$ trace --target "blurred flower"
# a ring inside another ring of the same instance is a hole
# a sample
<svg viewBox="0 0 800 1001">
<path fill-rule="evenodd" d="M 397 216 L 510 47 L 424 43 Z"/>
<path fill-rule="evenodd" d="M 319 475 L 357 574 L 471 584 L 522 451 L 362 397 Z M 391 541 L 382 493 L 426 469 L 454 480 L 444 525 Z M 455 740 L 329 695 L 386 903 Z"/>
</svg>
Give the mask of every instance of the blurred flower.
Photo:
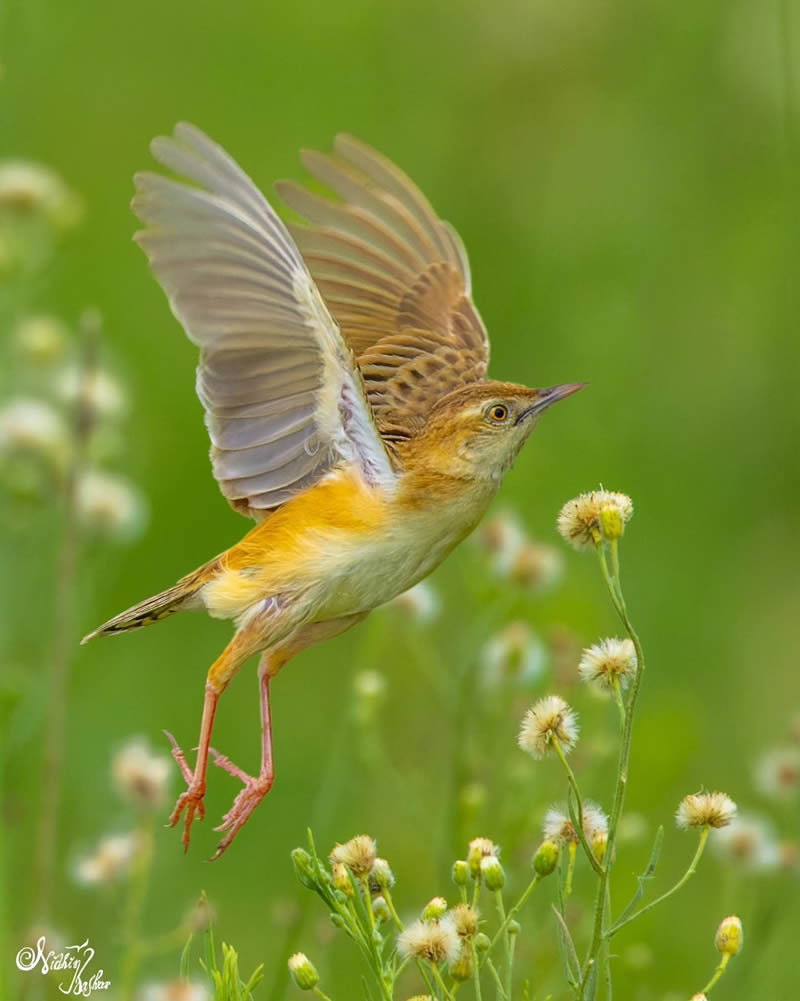
<svg viewBox="0 0 800 1001">
<path fill-rule="evenodd" d="M 87 886 L 100 885 L 114 880 L 128 871 L 137 851 L 139 842 L 136 833 L 114 835 L 101 839 L 92 855 L 79 859 L 74 867 L 74 877 L 79 884 Z"/>
<path fill-rule="evenodd" d="M 493 558 L 493 566 L 500 573 L 507 574 L 517 552 L 527 541 L 527 534 L 518 516 L 507 510 L 501 510 L 484 521 L 477 533 L 477 541 Z"/>
<path fill-rule="evenodd" d="M 423 959 L 435 964 L 455 962 L 460 954 L 460 940 L 452 920 L 446 916 L 442 920 L 433 922 L 416 921 L 406 927 L 400 934 L 397 941 L 397 947 L 400 954 L 405 958 Z"/>
<path fill-rule="evenodd" d="M 49 404 L 36 398 L 19 396 L 11 399 L 0 409 L 0 453 L 29 452 L 42 455 L 59 468 L 64 467 L 71 448 L 69 430 L 60 413 Z"/>
<path fill-rule="evenodd" d="M 122 416 L 127 408 L 127 397 L 120 383 L 108 372 L 100 368 L 91 368 L 86 370 L 76 365 L 65 369 L 56 377 L 55 390 L 60 399 L 72 406 L 79 404 L 94 417 L 113 419 Z"/>
<path fill-rule="evenodd" d="M 336 844 L 330 856 L 331 865 L 338 863 L 344 865 L 356 876 L 365 876 L 369 874 L 376 860 L 376 844 L 374 839 L 366 835 L 360 835 L 343 844 Z"/>
<path fill-rule="evenodd" d="M 780 863 L 780 855 L 779 846 L 771 824 L 761 816 L 743 814 L 734 818 L 728 826 L 715 832 L 712 841 L 712 847 L 719 856 L 740 865 L 745 869 L 754 871 L 772 869 L 776 868 Z"/>
<path fill-rule="evenodd" d="M 8 160 L 0 164 L 0 209 L 22 216 L 40 215 L 56 228 L 65 229 L 72 227 L 81 219 L 82 205 L 78 197 L 53 170 L 43 165 L 31 162 Z"/>
<path fill-rule="evenodd" d="M 35 365 L 50 365 L 62 359 L 68 347 L 70 337 L 68 328 L 58 317 L 47 315 L 32 315 L 21 320 L 14 329 L 13 336 L 19 350 L 26 360 Z"/>
<path fill-rule="evenodd" d="M 214 909 L 205 894 L 204 892 L 188 910 L 185 916 L 184 923 L 193 933 L 204 932 L 212 923 L 216 917 Z"/>
<path fill-rule="evenodd" d="M 719 792 L 699 792 L 699 793 L 687 795 L 681 802 L 676 813 L 676 822 L 678 827 L 685 829 L 692 827 L 707 827 L 719 829 L 729 825 L 736 815 L 737 809 L 736 804 L 726 794 Z"/>
<path fill-rule="evenodd" d="M 471 940 L 477 933 L 479 916 L 477 911 L 466 903 L 460 903 L 452 908 L 449 912 L 456 932 L 461 939 Z"/>
<path fill-rule="evenodd" d="M 301 953 L 295 953 L 288 961 L 288 967 L 291 975 L 296 985 L 302 990 L 313 990 L 319 982 L 319 976 L 317 970 L 305 954 Z"/>
<path fill-rule="evenodd" d="M 560 696 L 552 695 L 539 700 L 525 715 L 518 738 L 520 748 L 538 758 L 545 757 L 556 741 L 565 755 L 575 746 L 578 738 L 578 726 L 576 714 Z"/>
<path fill-rule="evenodd" d="M 484 647 L 480 657 L 482 680 L 487 687 L 493 687 L 506 681 L 512 681 L 521 686 L 530 685 L 543 675 L 546 656 L 544 646 L 525 622 L 518 620 L 510 623 L 502 630 L 490 638 Z"/>
<path fill-rule="evenodd" d="M 147 506 L 144 496 L 140 490 L 122 476 L 109 474 L 102 471 L 89 469 L 80 474 L 76 488 L 77 513 L 86 528 L 97 534 L 103 534 L 121 541 L 131 541 L 138 537 L 144 527 L 147 516 Z"/>
<path fill-rule="evenodd" d="M 462 946 L 456 959 L 448 964 L 448 971 L 453 979 L 458 984 L 466 982 L 472 978 L 474 971 L 474 962 L 471 948 Z"/>
<path fill-rule="evenodd" d="M 756 768 L 756 786 L 763 795 L 778 800 L 788 800 L 796 797 L 800 789 L 800 747 L 789 747 L 770 750 L 759 759 Z"/>
<path fill-rule="evenodd" d="M 731 956 L 735 955 L 741 950 L 743 942 L 743 929 L 741 920 L 738 916 L 732 915 L 723 919 L 718 928 L 715 937 L 715 944 L 717 949 L 721 954 Z"/>
<path fill-rule="evenodd" d="M 468 846 L 467 861 L 471 875 L 476 878 L 480 873 L 482 860 L 489 857 L 498 857 L 500 853 L 500 847 L 488 838 L 479 837 L 471 840 Z"/>
<path fill-rule="evenodd" d="M 117 790 L 122 797 L 132 800 L 142 807 L 151 808 L 161 805 L 165 799 L 170 772 L 170 761 L 165 755 L 152 753 L 146 739 L 137 736 L 125 744 L 112 760 L 112 779 Z"/>
<path fill-rule="evenodd" d="M 139 993 L 139 1001 L 211 1001 L 211 995 L 208 986 L 203 983 L 181 979 L 177 979 L 168 982 L 154 983 L 144 986 Z"/>
<path fill-rule="evenodd" d="M 428 581 L 424 580 L 398 595 L 389 602 L 390 606 L 407 612 L 412 618 L 425 623 L 433 621 L 439 614 L 441 603 L 438 593 Z"/>
<path fill-rule="evenodd" d="M 631 639 L 607 638 L 584 650 L 578 668 L 580 678 L 588 683 L 593 683 L 603 688 L 614 690 L 616 680 L 624 688 L 636 670 L 637 660 L 634 645 Z"/>
<path fill-rule="evenodd" d="M 512 560 L 509 570 L 509 576 L 517 584 L 535 593 L 541 593 L 550 589 L 558 582 L 562 575 L 564 565 L 561 553 L 554 547 L 535 541 L 530 541 L 521 546 Z"/>
<path fill-rule="evenodd" d="M 478 541 L 489 554 L 491 569 L 497 576 L 511 579 L 516 583 L 535 592 L 544 591 L 557 582 L 563 569 L 563 561 L 559 552 L 552 547 L 531 539 L 517 516 L 506 510 L 498 513 L 486 521 L 478 536 Z"/>
<path fill-rule="evenodd" d="M 618 537 L 634 511 L 631 499 L 625 494 L 603 490 L 582 494 L 566 503 L 562 508 L 557 518 L 557 529 L 564 539 L 578 551 L 597 544 L 609 530 L 609 525 L 612 521 L 617 522 L 618 533 L 613 537 Z"/>
</svg>

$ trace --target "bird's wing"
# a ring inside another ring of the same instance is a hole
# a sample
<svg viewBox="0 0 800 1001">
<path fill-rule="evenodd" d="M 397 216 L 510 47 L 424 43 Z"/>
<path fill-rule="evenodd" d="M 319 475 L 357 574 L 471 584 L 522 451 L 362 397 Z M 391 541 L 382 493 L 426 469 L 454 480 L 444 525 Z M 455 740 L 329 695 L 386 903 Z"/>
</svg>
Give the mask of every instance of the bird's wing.
<svg viewBox="0 0 800 1001">
<path fill-rule="evenodd" d="M 229 155 L 195 127 L 177 124 L 173 136 L 154 139 L 151 148 L 155 159 L 191 184 L 150 173 L 137 174 L 133 209 L 146 228 L 136 236 L 188 337 L 201 347 L 196 389 L 206 411 L 214 475 L 233 508 L 257 517 L 311 484 L 341 459 L 357 463 L 366 481 L 390 486 L 395 476 L 368 402 L 355 358 L 321 297 L 288 231 L 253 183 Z"/>
<path fill-rule="evenodd" d="M 356 355 L 378 423 L 424 417 L 439 397 L 468 383 L 484 379 L 488 365 L 489 345 L 486 330 L 472 301 L 469 265 L 463 244 L 453 228 L 439 218 L 423 195 L 404 173 L 375 150 L 346 134 L 335 139 L 333 156 L 304 150 L 301 162 L 311 174 L 338 195 L 341 201 L 327 199 L 292 182 L 281 182 L 275 187 L 282 200 L 309 224 L 290 227 L 300 251 L 333 316 Z"/>
</svg>

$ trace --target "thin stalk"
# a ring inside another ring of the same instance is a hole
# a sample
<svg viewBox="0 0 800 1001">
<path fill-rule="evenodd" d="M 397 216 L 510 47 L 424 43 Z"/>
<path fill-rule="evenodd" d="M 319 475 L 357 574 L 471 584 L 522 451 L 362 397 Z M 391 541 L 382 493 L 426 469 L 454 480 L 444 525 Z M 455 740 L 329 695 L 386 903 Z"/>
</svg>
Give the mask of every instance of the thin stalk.
<svg viewBox="0 0 800 1001">
<path fill-rule="evenodd" d="M 120 1001 L 131 1001 L 134 993 L 137 972 L 144 954 L 143 944 L 140 939 L 141 931 L 141 920 L 149 884 L 154 852 L 154 838 L 153 833 L 154 815 L 150 812 L 143 814 L 136 832 L 138 844 L 128 888 L 128 895 L 123 923 L 123 941 L 125 949 L 121 963 L 121 972 Z"/>
<path fill-rule="evenodd" d="M 323 1001 L 331 1001 L 330 997 L 325 993 L 317 986 L 313 987 L 313 992 Z"/>
<path fill-rule="evenodd" d="M 490 950 L 494 948 L 500 937 L 510 922 L 522 908 L 529 897 L 540 881 L 540 877 L 536 874 L 518 901 L 509 911 L 503 923 L 498 930 L 491 942 Z"/>
<path fill-rule="evenodd" d="M 628 924 L 670 897 L 685 885 L 695 872 L 707 842 L 710 828 L 706 825 L 701 832 L 697 848 L 688 868 L 676 884 L 664 893 L 635 912 L 624 920 L 612 925 L 606 934 L 606 938 L 609 938 Z"/>
<path fill-rule="evenodd" d="M 387 907 L 394 922 L 394 923 L 399 931 L 403 930 L 404 926 L 397 913 L 388 887 L 383 889 L 383 896 L 387 904 Z"/>
<path fill-rule="evenodd" d="M 497 970 L 490 958 L 487 957 L 486 964 L 495 981 L 498 990 L 498 994 L 502 1001 L 510 1001 L 506 993 L 504 986 Z"/>
<path fill-rule="evenodd" d="M 447 1001 L 452 1001 L 452 994 L 444 982 L 437 964 L 431 964 L 434 980 L 441 989 Z M 388 1001 L 392 1001 L 390 997 Z"/>
<path fill-rule="evenodd" d="M 721 977 L 725 970 L 730 957 L 730 955 L 726 953 L 722 957 L 720 962 L 708 984 L 704 987 L 702 993 L 704 994 L 708 994 Z"/>
<path fill-rule="evenodd" d="M 474 984 L 476 1001 L 482 1001 L 482 993 L 479 962 L 476 948 L 473 940 L 471 946 L 473 965 L 473 980 Z"/>
<path fill-rule="evenodd" d="M 583 828 L 583 802 L 575 776 L 568 762 L 558 739 L 553 735 L 551 742 L 566 772 L 569 784 L 576 798 L 578 817 L 578 826 L 576 834 L 594 870 L 599 874 L 602 870 L 601 865 L 597 860 L 591 847 L 587 842 Z"/>
<path fill-rule="evenodd" d="M 626 713 L 619 677 L 614 675 L 613 686 L 615 696 L 615 700 L 618 708 L 620 719 L 620 726 L 624 731 Z"/>
<path fill-rule="evenodd" d="M 507 929 L 509 923 L 506 918 L 505 909 L 501 891 L 499 889 L 495 891 L 495 900 L 502 927 L 506 929 L 503 936 L 504 940 L 505 960 L 506 965 L 505 970 L 505 993 L 509 998 L 511 994 L 511 980 L 513 956 L 512 948 L 511 937 Z"/>
</svg>

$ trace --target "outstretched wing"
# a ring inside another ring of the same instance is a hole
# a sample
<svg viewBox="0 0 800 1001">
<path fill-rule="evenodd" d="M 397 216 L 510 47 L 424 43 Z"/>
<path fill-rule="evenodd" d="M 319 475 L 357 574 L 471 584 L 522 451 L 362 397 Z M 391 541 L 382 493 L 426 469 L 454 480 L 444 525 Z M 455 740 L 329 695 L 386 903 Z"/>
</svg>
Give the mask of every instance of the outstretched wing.
<svg viewBox="0 0 800 1001">
<path fill-rule="evenodd" d="M 395 476 L 374 420 L 354 357 L 322 299 L 288 231 L 250 179 L 223 149 L 190 124 L 180 123 L 171 137 L 156 138 L 150 147 L 156 160 L 193 184 L 150 173 L 137 174 L 133 209 L 146 228 L 136 236 L 188 337 L 201 347 L 196 389 L 205 408 L 213 470 L 222 492 L 236 509 L 256 517 L 314 482 L 338 460 L 357 462 L 366 481 L 390 486 Z"/>
<path fill-rule="evenodd" d="M 304 150 L 301 161 L 310 173 L 339 196 L 341 202 L 322 197 L 292 182 L 281 182 L 275 187 L 282 200 L 310 224 L 289 227 L 309 269 L 348 344 L 354 349 L 378 423 L 425 416 L 440 396 L 486 376 L 489 348 L 486 330 L 472 301 L 468 259 L 461 240 L 449 224 L 439 219 L 427 200 L 407 176 L 382 155 L 349 135 L 338 135 L 334 144 L 334 156 Z"/>
</svg>

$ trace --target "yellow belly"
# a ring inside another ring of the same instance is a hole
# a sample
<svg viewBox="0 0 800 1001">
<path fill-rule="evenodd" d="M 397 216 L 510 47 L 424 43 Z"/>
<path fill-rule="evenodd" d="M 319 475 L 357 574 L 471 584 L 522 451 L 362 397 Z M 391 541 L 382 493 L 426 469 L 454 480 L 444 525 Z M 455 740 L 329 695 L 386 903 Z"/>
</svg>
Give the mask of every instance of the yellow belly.
<svg viewBox="0 0 800 1001">
<path fill-rule="evenodd" d="M 297 605 L 306 621 L 321 621 L 370 610 L 404 591 L 431 572 L 474 527 L 490 499 L 490 495 L 465 495 L 458 491 L 412 503 L 402 492 L 390 497 L 363 484 L 356 473 L 341 469 L 279 508 L 222 557 L 220 572 L 204 587 L 203 599 L 211 615 L 234 619 L 265 598 L 279 594 Z"/>
</svg>

